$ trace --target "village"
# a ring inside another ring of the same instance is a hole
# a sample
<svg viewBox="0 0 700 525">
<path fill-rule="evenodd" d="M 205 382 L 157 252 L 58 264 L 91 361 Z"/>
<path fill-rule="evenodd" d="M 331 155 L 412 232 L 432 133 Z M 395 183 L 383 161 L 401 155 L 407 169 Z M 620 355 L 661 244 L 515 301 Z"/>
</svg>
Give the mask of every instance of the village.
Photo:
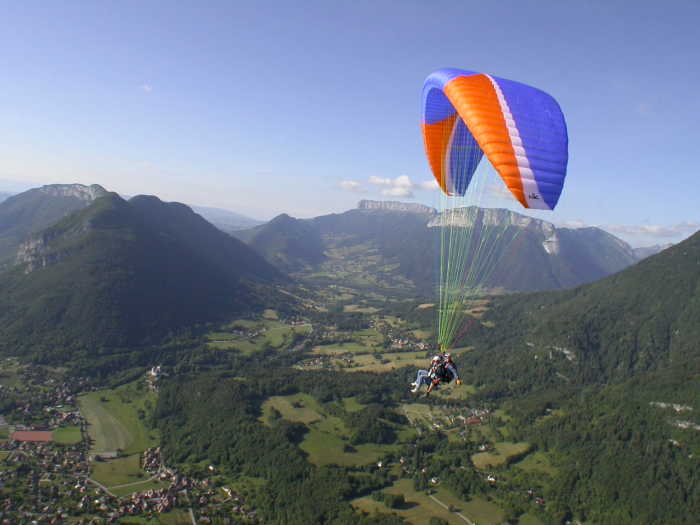
<svg viewBox="0 0 700 525">
<path fill-rule="evenodd" d="M 5 365 L 3 371 L 12 370 L 13 386 L 0 384 L 0 397 L 9 409 L 0 420 L 5 439 L 0 441 L 0 525 L 12 525 L 21 523 L 44 524 L 74 523 L 88 525 L 117 523 L 124 518 L 141 518 L 152 521 L 156 516 L 177 513 L 189 522 L 207 524 L 218 518 L 236 518 L 239 522 L 258 523 L 257 514 L 212 466 L 197 472 L 182 473 L 163 464 L 159 447 L 146 448 L 139 456 L 139 463 L 146 479 L 129 487 L 107 487 L 92 477 L 97 465 L 110 462 L 110 455 L 92 452 L 92 441 L 88 430 L 90 423 L 81 413 L 78 394 L 96 391 L 85 379 L 62 381 L 41 367 L 12 362 Z M 148 369 L 141 380 L 149 391 L 154 392 L 162 375 L 162 367 L 156 366 Z"/>
</svg>

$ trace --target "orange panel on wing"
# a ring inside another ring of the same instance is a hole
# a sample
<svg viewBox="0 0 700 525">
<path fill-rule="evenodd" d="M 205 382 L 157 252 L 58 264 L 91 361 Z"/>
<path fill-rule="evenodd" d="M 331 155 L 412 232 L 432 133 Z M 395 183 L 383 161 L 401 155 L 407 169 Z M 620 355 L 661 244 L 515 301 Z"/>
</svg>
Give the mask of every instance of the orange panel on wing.
<svg viewBox="0 0 700 525">
<path fill-rule="evenodd" d="M 449 144 L 450 138 L 458 115 L 456 113 L 442 121 L 431 124 L 422 124 L 424 142 L 427 156 L 432 172 L 441 188 L 447 194 L 447 189 L 445 184 L 444 163 L 446 151 Z"/>
<path fill-rule="evenodd" d="M 491 81 L 486 75 L 480 74 L 468 76 L 460 76 L 453 79 L 445 85 L 444 92 L 463 120 L 488 159 L 499 173 L 514 196 L 526 207 L 521 179 L 500 101 Z"/>
</svg>

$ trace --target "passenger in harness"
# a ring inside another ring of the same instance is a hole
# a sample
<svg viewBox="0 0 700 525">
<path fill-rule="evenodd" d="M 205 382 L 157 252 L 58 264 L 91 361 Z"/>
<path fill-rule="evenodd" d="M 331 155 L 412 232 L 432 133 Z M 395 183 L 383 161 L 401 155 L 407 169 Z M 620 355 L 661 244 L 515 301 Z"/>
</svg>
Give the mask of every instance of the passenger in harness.
<svg viewBox="0 0 700 525">
<path fill-rule="evenodd" d="M 457 385 L 461 385 L 462 381 L 459 377 L 456 367 L 449 353 L 439 355 L 435 355 L 431 361 L 431 365 L 429 370 L 419 370 L 415 382 L 411 383 L 411 393 L 417 393 L 422 385 L 427 385 L 426 396 L 432 391 L 438 388 L 439 383 L 449 383 L 454 380 Z"/>
</svg>

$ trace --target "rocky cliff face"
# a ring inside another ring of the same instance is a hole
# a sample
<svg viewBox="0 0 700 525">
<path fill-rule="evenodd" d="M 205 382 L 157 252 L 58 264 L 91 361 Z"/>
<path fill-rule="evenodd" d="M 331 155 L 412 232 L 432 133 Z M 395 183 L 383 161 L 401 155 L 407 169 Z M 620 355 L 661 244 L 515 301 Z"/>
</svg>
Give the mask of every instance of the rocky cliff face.
<svg viewBox="0 0 700 525">
<path fill-rule="evenodd" d="M 465 228 L 480 227 L 497 227 L 501 228 L 511 226 L 538 234 L 542 239 L 542 246 L 548 255 L 557 255 L 560 250 L 559 238 L 557 234 L 557 228 L 551 223 L 516 213 L 506 209 L 465 207 L 447 210 L 439 214 L 428 223 L 428 228 L 449 227 L 461 227 Z"/>
<path fill-rule="evenodd" d="M 90 224 L 87 220 L 74 226 L 68 231 L 52 228 L 36 234 L 18 246 L 15 260 L 15 264 L 24 266 L 24 273 L 27 274 L 39 269 L 56 264 L 64 258 L 71 255 L 72 251 L 68 249 L 55 249 L 51 244 L 54 239 L 61 236 L 68 240 L 86 234 L 91 228 Z"/>
<path fill-rule="evenodd" d="M 56 184 L 52 185 L 48 185 L 38 188 L 37 191 L 46 195 L 53 197 L 73 197 L 85 202 L 89 203 L 100 197 L 104 196 L 108 193 L 102 186 L 94 184 L 89 186 L 87 186 L 80 184 Z"/>
<path fill-rule="evenodd" d="M 414 203 L 409 203 L 394 201 L 384 201 L 362 200 L 358 204 L 358 209 L 369 210 L 380 210 L 406 212 L 411 213 L 432 215 L 436 215 L 437 212 L 434 208 L 420 204 Z"/>
<path fill-rule="evenodd" d="M 30 236 L 47 228 L 70 214 L 83 209 L 92 204 L 95 200 L 109 194 L 104 188 L 98 185 L 87 186 L 80 184 L 54 184 L 32 189 L 12 196 L 0 203 L 0 266 L 8 263 L 16 258 L 20 244 L 30 240 Z"/>
<path fill-rule="evenodd" d="M 47 239 L 40 237 L 29 240 L 23 243 L 18 247 L 16 259 L 16 264 L 24 265 L 24 273 L 27 274 L 39 269 L 57 263 L 61 258 L 60 253 L 51 253 Z"/>
</svg>

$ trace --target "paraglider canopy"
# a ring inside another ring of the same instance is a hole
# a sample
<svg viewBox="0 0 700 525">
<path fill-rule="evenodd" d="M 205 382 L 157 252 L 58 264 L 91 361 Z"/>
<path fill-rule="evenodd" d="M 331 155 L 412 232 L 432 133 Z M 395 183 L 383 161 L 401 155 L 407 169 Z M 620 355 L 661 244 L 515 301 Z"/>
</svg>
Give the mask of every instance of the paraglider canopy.
<svg viewBox="0 0 700 525">
<path fill-rule="evenodd" d="M 497 289 L 492 278 L 500 261 L 523 229 L 509 221 L 497 220 L 498 213 L 485 213 L 487 195 L 497 195 L 500 200 L 502 188 L 509 199 L 513 196 L 524 208 L 553 210 L 558 203 L 565 180 L 568 160 L 568 138 L 565 120 L 558 104 L 550 95 L 536 88 L 517 82 L 477 72 L 451 68 L 438 70 L 427 77 L 423 86 L 421 126 L 428 163 L 441 189 L 438 225 L 440 229 L 439 272 L 437 327 L 438 342 L 444 351 L 449 350 L 455 341 L 463 338 L 473 319 L 468 312 L 470 302 Z M 484 155 L 489 162 L 477 171 Z M 493 175 L 493 183 L 486 178 Z"/>
<path fill-rule="evenodd" d="M 538 89 L 521 83 L 471 71 L 450 68 L 438 70 L 428 76 L 424 84 L 422 126 L 425 148 L 431 169 L 443 193 L 452 196 L 461 196 L 465 194 L 476 169 L 484 154 L 495 168 L 514 197 L 526 208 L 553 210 L 558 201 L 564 184 L 568 159 L 568 140 L 565 120 L 558 104 L 550 95 Z"/>
</svg>

